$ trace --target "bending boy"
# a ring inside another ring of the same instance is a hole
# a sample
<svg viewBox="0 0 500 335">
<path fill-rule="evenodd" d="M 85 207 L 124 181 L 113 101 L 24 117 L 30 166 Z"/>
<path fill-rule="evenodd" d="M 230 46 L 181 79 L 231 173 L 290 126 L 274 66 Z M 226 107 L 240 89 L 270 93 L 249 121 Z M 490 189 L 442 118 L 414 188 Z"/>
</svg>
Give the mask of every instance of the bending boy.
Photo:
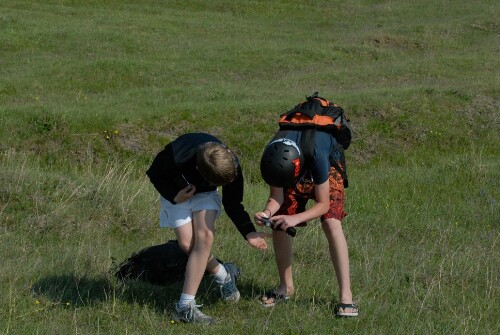
<svg viewBox="0 0 500 335">
<path fill-rule="evenodd" d="M 188 133 L 179 137 L 165 147 L 155 158 L 147 173 L 156 190 L 161 194 L 160 226 L 173 228 L 180 246 L 185 253 L 189 255 L 182 293 L 175 307 L 173 315 L 173 320 L 191 323 L 212 323 L 215 319 L 202 313 L 196 304 L 195 297 L 205 271 L 212 274 L 220 288 L 222 300 L 235 302 L 239 300 L 240 294 L 236 286 L 236 278 L 240 270 L 232 263 L 220 264 L 211 252 L 215 231 L 215 221 L 223 204 L 226 212 L 239 231 L 253 248 L 267 249 L 266 233 L 257 232 L 242 203 L 243 197 L 243 182 L 242 169 L 236 156 L 219 140 L 211 135 L 203 133 Z M 217 186 L 222 186 L 222 200 L 217 191 Z"/>
<path fill-rule="evenodd" d="M 320 217 L 323 230 L 328 241 L 330 257 L 334 267 L 339 287 L 339 302 L 335 308 L 335 314 L 339 316 L 358 316 L 358 308 L 353 302 L 350 281 L 349 259 L 347 244 L 340 220 L 346 215 L 344 211 L 344 179 L 337 169 L 332 166 L 332 162 L 339 162 L 341 153 L 338 148 L 336 139 L 327 132 L 317 131 L 315 136 L 313 157 L 312 162 L 306 162 L 300 147 L 303 132 L 291 130 L 289 131 L 280 131 L 266 147 L 261 160 L 261 174 L 266 183 L 270 185 L 270 195 L 264 210 L 255 214 L 256 224 L 263 225 L 261 218 L 265 217 L 275 222 L 275 226 L 280 228 L 273 230 L 273 242 L 280 281 L 279 286 L 273 291 L 264 294 L 261 298 L 261 303 L 267 307 L 287 300 L 294 292 L 294 287 L 292 275 L 292 238 L 284 232 L 287 228 L 304 225 L 307 221 Z M 306 204 L 309 199 L 315 199 L 315 204 L 306 210 Z"/>
</svg>

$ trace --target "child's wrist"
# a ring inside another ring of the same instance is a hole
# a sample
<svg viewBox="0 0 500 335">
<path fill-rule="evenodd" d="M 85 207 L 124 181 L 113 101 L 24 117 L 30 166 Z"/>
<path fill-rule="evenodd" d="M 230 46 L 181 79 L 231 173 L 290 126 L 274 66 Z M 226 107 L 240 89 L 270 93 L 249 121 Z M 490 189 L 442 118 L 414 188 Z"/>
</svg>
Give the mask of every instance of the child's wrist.
<svg viewBox="0 0 500 335">
<path fill-rule="evenodd" d="M 268 218 L 269 217 L 273 216 L 272 215 L 272 213 L 270 209 L 269 208 L 265 208 L 263 211 L 263 213 L 264 213 L 268 212 L 269 214 Z"/>
</svg>

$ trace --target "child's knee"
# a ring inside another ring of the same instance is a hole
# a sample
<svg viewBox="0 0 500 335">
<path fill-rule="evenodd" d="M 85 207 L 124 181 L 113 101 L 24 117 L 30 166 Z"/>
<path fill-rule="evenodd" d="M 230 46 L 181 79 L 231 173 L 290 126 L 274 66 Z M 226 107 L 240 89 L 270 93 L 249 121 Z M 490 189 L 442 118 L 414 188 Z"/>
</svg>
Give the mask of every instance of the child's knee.
<svg viewBox="0 0 500 335">
<path fill-rule="evenodd" d="M 209 229 L 202 229 L 198 231 L 197 230 L 196 235 L 195 242 L 196 244 L 205 246 L 211 248 L 212 245 L 214 240 L 214 232 Z"/>
<path fill-rule="evenodd" d="M 327 234 L 335 234 L 340 233 L 342 232 L 342 228 L 341 221 L 333 218 L 325 219 L 322 223 L 322 227 L 326 235 Z"/>
<path fill-rule="evenodd" d="M 189 255 L 192 249 L 193 245 L 193 241 L 178 241 L 179 245 L 179 246 L 183 252 L 187 255 Z"/>
</svg>

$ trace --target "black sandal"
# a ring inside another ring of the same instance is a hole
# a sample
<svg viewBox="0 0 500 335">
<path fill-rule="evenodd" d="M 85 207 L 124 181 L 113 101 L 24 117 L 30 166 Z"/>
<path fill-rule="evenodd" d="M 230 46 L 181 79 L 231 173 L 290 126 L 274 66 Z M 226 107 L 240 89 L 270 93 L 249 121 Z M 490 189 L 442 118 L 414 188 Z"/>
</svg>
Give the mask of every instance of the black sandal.
<svg viewBox="0 0 500 335">
<path fill-rule="evenodd" d="M 359 310 L 357 305 L 353 303 L 349 304 L 340 303 L 335 306 L 335 312 L 336 316 L 343 317 L 355 317 L 359 315 Z M 349 309 L 353 310 L 351 312 L 347 312 L 344 310 Z"/>
<path fill-rule="evenodd" d="M 290 296 L 278 293 L 274 291 L 269 291 L 261 296 L 260 298 L 260 302 L 263 307 L 272 307 L 279 303 L 287 303 L 290 298 Z M 264 302 L 270 299 L 272 299 L 272 302 Z"/>
</svg>

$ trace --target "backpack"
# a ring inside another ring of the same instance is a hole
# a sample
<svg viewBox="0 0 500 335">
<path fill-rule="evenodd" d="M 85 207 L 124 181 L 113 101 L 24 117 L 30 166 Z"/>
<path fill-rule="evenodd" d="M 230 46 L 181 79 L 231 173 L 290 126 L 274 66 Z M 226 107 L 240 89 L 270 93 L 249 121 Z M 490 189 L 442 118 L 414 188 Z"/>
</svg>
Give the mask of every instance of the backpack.
<svg viewBox="0 0 500 335">
<path fill-rule="evenodd" d="M 121 262 L 114 274 L 120 281 L 135 279 L 151 283 L 157 285 L 164 285 L 169 284 L 183 280 L 186 268 L 188 257 L 182 250 L 176 240 L 171 240 L 166 243 L 158 245 L 150 246 L 133 253 L 130 257 Z"/>
<path fill-rule="evenodd" d="M 280 132 L 288 130 L 298 130 L 302 131 L 302 137 L 300 146 L 305 158 L 305 167 L 310 166 L 313 159 L 314 149 L 314 140 L 316 131 L 322 131 L 327 132 L 333 135 L 337 142 L 337 148 L 340 153 L 340 160 L 337 161 L 330 157 L 330 163 L 342 176 L 344 180 L 344 188 L 348 187 L 344 150 L 350 146 L 352 134 L 351 135 L 350 121 L 341 107 L 319 96 L 317 91 L 313 95 L 306 97 L 306 101 L 300 103 L 286 113 L 280 115 L 279 124 L 279 128 Z"/>
</svg>

